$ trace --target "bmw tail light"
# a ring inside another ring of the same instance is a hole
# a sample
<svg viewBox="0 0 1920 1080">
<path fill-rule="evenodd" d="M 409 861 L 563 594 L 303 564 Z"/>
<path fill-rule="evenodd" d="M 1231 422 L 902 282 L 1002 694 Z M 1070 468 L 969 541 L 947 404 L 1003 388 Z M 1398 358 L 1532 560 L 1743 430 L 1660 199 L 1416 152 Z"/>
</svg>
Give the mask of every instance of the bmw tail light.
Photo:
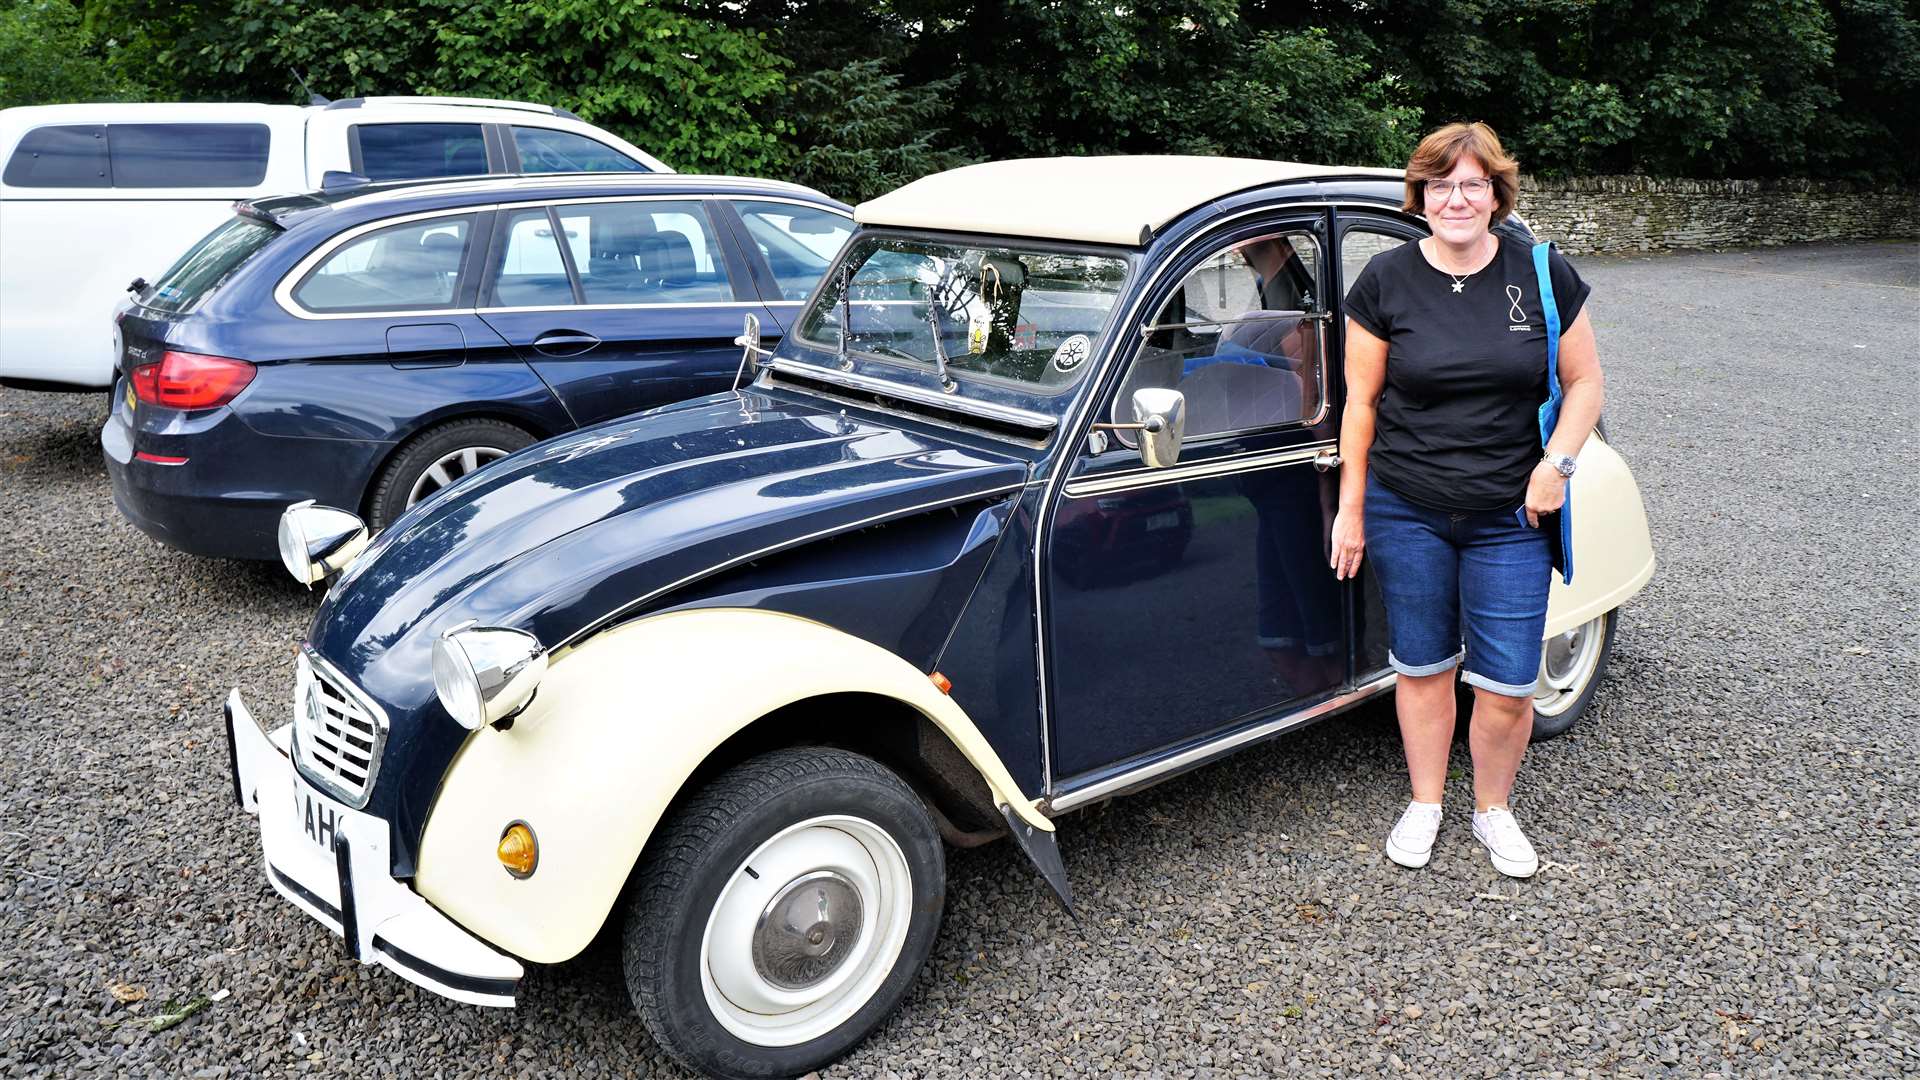
<svg viewBox="0 0 1920 1080">
<path fill-rule="evenodd" d="M 167 350 L 159 362 L 141 365 L 131 370 L 130 379 L 136 396 L 145 403 L 180 409 L 204 409 L 225 405 L 249 385 L 255 374 L 255 366 L 248 361 Z"/>
</svg>

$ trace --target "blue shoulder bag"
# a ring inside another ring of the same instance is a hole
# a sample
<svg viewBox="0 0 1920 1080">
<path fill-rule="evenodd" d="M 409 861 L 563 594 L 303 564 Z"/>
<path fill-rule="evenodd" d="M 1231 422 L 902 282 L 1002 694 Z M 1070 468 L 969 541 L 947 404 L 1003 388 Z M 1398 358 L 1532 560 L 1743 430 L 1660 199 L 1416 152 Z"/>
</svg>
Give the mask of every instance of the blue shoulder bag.
<svg viewBox="0 0 1920 1080">
<path fill-rule="evenodd" d="M 1557 425 L 1563 398 L 1557 368 L 1558 349 L 1561 329 L 1559 313 L 1550 278 L 1548 259 L 1550 243 L 1542 241 L 1533 246 L 1532 252 L 1547 334 L 1548 397 L 1539 408 L 1539 425 L 1543 450 Z M 1550 536 L 1554 557 L 1553 567 L 1561 572 L 1564 584 L 1571 585 L 1573 573 L 1572 525 L 1572 484 L 1569 480 L 1565 503 L 1553 516 L 1558 519 L 1557 537 Z"/>
</svg>

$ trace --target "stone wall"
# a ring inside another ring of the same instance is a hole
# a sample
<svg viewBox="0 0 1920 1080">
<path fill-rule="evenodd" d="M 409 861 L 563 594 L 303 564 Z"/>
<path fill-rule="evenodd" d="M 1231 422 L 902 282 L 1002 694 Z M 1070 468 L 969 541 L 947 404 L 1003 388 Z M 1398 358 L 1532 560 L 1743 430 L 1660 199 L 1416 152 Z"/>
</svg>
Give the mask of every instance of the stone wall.
<svg viewBox="0 0 1920 1080">
<path fill-rule="evenodd" d="M 1570 253 L 1623 252 L 1669 249 L 1920 238 L 1920 197 L 1913 192 L 1830 181 L 1681 180 L 1630 176 L 1601 176 L 1563 179 L 1522 178 L 1518 211 L 1541 237 L 1553 240 Z"/>
</svg>

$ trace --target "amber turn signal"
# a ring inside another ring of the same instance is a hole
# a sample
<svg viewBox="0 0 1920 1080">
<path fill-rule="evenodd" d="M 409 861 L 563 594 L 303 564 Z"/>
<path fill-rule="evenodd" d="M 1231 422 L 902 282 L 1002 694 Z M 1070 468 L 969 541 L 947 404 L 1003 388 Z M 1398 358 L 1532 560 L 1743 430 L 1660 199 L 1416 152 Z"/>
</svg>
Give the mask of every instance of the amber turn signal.
<svg viewBox="0 0 1920 1080">
<path fill-rule="evenodd" d="M 498 858 L 509 873 L 517 879 L 527 879 L 535 871 L 538 861 L 538 851 L 536 839 L 529 825 L 523 821 L 516 821 L 509 825 L 503 833 L 497 848 Z"/>
<path fill-rule="evenodd" d="M 951 681 L 940 672 L 936 671 L 931 673 L 929 677 L 933 684 L 944 694 L 951 694 L 952 686 Z"/>
</svg>

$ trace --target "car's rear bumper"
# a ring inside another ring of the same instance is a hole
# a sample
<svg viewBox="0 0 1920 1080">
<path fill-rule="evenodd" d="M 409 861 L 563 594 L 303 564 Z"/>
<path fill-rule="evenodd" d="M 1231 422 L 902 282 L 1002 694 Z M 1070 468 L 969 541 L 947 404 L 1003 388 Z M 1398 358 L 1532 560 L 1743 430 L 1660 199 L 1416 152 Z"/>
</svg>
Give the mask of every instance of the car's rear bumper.
<svg viewBox="0 0 1920 1080">
<path fill-rule="evenodd" d="M 258 816 L 268 881 L 282 897 L 343 938 L 348 955 L 363 963 L 378 963 L 416 984 L 448 998 L 474 1005 L 513 1006 L 524 967 L 458 926 L 390 874 L 389 827 L 384 819 L 350 809 L 300 781 L 289 755 L 290 724 L 270 734 L 253 717 L 236 689 L 228 697 L 225 709 L 234 792 L 243 810 Z M 310 812 L 331 825 L 308 833 Z"/>
</svg>

